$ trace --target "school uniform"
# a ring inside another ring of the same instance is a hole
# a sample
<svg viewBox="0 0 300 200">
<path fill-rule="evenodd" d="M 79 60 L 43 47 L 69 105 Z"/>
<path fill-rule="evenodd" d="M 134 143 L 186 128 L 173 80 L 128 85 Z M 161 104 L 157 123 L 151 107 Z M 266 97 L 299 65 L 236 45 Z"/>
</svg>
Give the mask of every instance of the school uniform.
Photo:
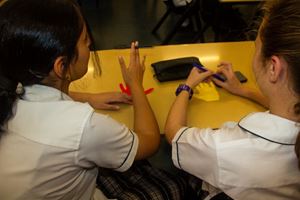
<svg viewBox="0 0 300 200">
<path fill-rule="evenodd" d="M 109 116 L 96 113 L 89 104 L 72 101 L 72 99 L 55 88 L 39 85 L 34 85 L 29 87 L 25 87 L 25 95 L 17 101 L 14 107 L 14 115 L 7 124 L 6 131 L 0 141 L 0 199 L 65 199 L 69 200 L 74 199 L 83 199 L 89 200 L 94 198 L 94 193 L 100 199 L 106 199 L 102 192 L 96 189 L 96 180 L 98 173 L 98 167 L 109 168 L 118 171 L 125 171 L 132 165 L 137 151 L 138 141 L 137 135 L 123 125 L 110 118 Z"/>
<path fill-rule="evenodd" d="M 293 199 L 300 199 L 300 172 L 298 168 L 298 161 L 294 150 L 297 136 L 300 130 L 299 125 L 295 122 L 266 112 L 262 112 L 250 114 L 237 123 L 229 122 L 224 124 L 220 129 L 214 130 L 208 128 L 204 129 L 183 127 L 177 133 L 172 142 L 172 158 L 174 163 L 177 167 L 182 169 L 205 181 L 204 187 L 212 193 L 206 198 L 208 199 L 221 191 L 225 192 L 229 196 L 234 199 L 249 200 L 263 200 L 270 199 L 274 200 Z"/>
</svg>

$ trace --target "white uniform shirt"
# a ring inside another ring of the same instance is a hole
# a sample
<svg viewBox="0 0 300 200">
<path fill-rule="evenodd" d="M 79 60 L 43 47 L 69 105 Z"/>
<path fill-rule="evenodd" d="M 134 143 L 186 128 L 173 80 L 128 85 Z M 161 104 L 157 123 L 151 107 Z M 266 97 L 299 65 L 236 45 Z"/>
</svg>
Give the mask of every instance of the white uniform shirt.
<svg viewBox="0 0 300 200">
<path fill-rule="evenodd" d="M 295 122 L 267 113 L 254 113 L 247 116 L 238 123 L 225 123 L 219 130 L 192 128 L 185 127 L 180 129 L 174 138 L 172 144 L 172 156 L 174 164 L 178 167 L 196 176 L 212 186 L 218 188 L 234 199 L 249 200 L 273 200 L 300 199 L 300 173 L 297 162 L 298 162 L 294 149 L 297 136 L 300 129 Z"/>
<path fill-rule="evenodd" d="M 119 171 L 124 171 L 129 168 L 134 160 L 136 154 L 138 143 L 138 139 L 135 133 L 131 132 L 128 128 L 105 115 L 95 113 L 91 107 L 87 104 L 72 101 L 69 97 L 60 91 L 53 88 L 39 85 L 24 88 L 26 92 L 23 99 L 17 101 L 15 107 L 15 116 L 7 123 L 7 131 L 0 140 L 0 199 L 6 200 L 17 199 L 23 200 L 46 199 L 64 199 L 68 200 L 77 199 L 82 199 L 87 200 L 92 199 L 95 191 L 98 166 L 108 168 L 112 168 Z"/>
</svg>

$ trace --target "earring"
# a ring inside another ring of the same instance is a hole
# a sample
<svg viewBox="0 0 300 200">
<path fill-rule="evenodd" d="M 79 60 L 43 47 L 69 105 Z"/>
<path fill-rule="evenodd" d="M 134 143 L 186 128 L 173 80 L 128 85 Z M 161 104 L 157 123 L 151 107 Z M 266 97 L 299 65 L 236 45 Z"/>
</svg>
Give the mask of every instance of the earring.
<svg viewBox="0 0 300 200">
<path fill-rule="evenodd" d="M 71 81 L 71 76 L 68 74 L 66 74 L 65 78 L 67 81 Z"/>
</svg>

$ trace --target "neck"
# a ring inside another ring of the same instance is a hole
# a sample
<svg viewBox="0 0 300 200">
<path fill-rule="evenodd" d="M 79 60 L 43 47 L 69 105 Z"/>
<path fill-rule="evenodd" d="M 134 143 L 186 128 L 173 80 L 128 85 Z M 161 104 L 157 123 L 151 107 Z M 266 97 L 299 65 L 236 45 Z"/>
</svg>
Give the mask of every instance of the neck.
<svg viewBox="0 0 300 200">
<path fill-rule="evenodd" d="M 71 82 L 72 81 L 67 80 L 63 80 L 55 75 L 54 73 L 50 72 L 50 75 L 42 80 L 41 83 L 47 86 L 55 88 L 65 93 L 66 94 L 68 94 L 69 90 L 69 86 Z"/>
<path fill-rule="evenodd" d="M 283 94 L 279 95 L 274 94 L 270 99 L 269 97 L 269 105 L 270 113 L 274 114 L 287 119 L 294 121 L 300 121 L 300 117 L 296 114 L 295 113 L 295 107 L 294 109 L 295 104 L 299 102 L 299 99 L 294 95 L 288 92 L 289 94 L 286 93 L 284 96 Z"/>
</svg>

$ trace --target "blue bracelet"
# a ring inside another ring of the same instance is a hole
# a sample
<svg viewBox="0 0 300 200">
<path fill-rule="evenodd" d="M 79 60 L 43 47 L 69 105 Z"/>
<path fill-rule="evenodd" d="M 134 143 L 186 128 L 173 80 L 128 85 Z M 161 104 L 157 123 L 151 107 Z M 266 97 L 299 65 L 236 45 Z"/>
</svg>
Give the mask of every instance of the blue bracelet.
<svg viewBox="0 0 300 200">
<path fill-rule="evenodd" d="M 191 99 L 193 95 L 193 91 L 192 88 L 185 84 L 180 84 L 176 90 L 175 94 L 176 94 L 177 97 L 182 91 L 187 91 L 189 94 L 189 99 Z"/>
</svg>

